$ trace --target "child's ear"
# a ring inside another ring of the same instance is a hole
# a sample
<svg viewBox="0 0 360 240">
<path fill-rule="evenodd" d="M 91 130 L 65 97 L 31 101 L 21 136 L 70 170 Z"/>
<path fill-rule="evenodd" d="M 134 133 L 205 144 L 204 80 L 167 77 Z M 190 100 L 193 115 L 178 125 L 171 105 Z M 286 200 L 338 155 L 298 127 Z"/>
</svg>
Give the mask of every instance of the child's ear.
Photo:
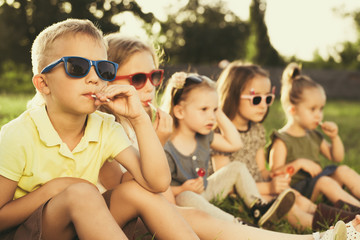
<svg viewBox="0 0 360 240">
<path fill-rule="evenodd" d="M 174 116 L 178 119 L 182 119 L 184 118 L 183 113 L 183 108 L 179 103 L 177 106 L 176 104 L 173 108 L 173 112 Z"/>
<path fill-rule="evenodd" d="M 291 104 L 288 108 L 288 112 L 292 115 L 294 115 L 296 111 L 295 106 L 296 105 Z"/>
<path fill-rule="evenodd" d="M 43 94 L 49 94 L 50 92 L 50 90 L 47 83 L 44 75 L 42 74 L 37 74 L 33 77 L 32 82 L 33 80 L 33 84 L 38 91 Z"/>
</svg>

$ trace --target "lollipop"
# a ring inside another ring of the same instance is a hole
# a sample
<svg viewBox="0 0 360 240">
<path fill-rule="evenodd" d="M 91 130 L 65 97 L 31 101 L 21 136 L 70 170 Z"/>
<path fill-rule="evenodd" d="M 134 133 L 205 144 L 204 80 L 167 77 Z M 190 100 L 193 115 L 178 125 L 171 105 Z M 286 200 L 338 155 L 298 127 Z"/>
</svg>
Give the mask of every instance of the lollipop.
<svg viewBox="0 0 360 240">
<path fill-rule="evenodd" d="M 204 177 L 206 172 L 205 173 L 205 169 L 203 168 L 196 168 L 197 173 L 199 177 Z"/>
<path fill-rule="evenodd" d="M 288 168 L 287 166 L 286 172 L 286 176 L 287 178 L 293 175 L 294 171 L 294 167 L 293 166 L 289 166 Z"/>
</svg>

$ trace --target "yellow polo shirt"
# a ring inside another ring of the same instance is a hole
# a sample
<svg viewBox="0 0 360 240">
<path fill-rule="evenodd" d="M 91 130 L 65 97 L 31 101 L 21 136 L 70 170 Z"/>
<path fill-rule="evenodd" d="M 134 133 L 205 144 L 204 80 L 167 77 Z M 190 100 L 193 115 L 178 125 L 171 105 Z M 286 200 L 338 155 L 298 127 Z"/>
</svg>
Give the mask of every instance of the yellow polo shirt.
<svg viewBox="0 0 360 240">
<path fill-rule="evenodd" d="M 75 177 L 85 179 L 95 184 L 97 183 L 99 171 L 104 162 L 113 158 L 119 153 L 131 144 L 122 126 L 116 122 L 113 116 L 108 114 L 97 111 L 88 115 L 87 124 L 83 138 L 72 152 L 62 141 L 49 120 L 45 107 L 37 107 L 26 111 L 17 118 L 2 127 L 0 134 L 0 175 L 19 183 L 15 193 L 14 199 L 21 197 L 38 188 L 50 180 L 59 177 Z"/>
</svg>

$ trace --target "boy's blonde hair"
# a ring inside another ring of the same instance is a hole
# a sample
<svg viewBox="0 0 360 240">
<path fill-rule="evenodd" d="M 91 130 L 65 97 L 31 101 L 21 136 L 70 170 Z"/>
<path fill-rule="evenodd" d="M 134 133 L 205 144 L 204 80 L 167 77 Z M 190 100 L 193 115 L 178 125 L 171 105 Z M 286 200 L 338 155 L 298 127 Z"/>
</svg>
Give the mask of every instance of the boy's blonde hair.
<svg viewBox="0 0 360 240">
<path fill-rule="evenodd" d="M 240 102 L 240 98 L 241 94 L 245 87 L 248 82 L 257 76 L 260 76 L 269 78 L 269 73 L 258 65 L 250 64 L 246 64 L 240 61 L 234 61 L 227 66 L 222 72 L 219 77 L 217 81 L 217 86 L 219 94 L 220 102 L 220 107 L 230 120 L 233 120 L 238 112 Z"/>
<path fill-rule="evenodd" d="M 310 77 L 301 74 L 301 66 L 296 63 L 289 63 L 283 72 L 281 82 L 282 85 L 281 90 L 281 101 L 282 107 L 288 118 L 289 117 L 288 112 L 288 108 L 292 105 L 296 105 L 302 101 L 302 96 L 304 89 L 317 88 L 324 90 L 322 86 L 314 81 Z"/>
<path fill-rule="evenodd" d="M 156 68 L 160 67 L 159 66 L 159 61 L 161 54 L 159 50 L 154 48 L 155 46 L 136 37 L 128 36 L 118 33 L 112 33 L 105 36 L 105 40 L 106 40 L 109 47 L 108 50 L 108 60 L 118 63 L 119 67 L 128 61 L 128 60 L 133 54 L 144 51 L 148 51 L 152 56 Z"/>
<path fill-rule="evenodd" d="M 175 128 L 179 126 L 178 119 L 175 117 L 173 109 L 177 105 L 182 101 L 186 100 L 192 90 L 201 88 L 216 91 L 216 83 L 208 77 L 191 73 L 179 72 L 175 72 L 168 81 L 167 85 L 164 91 L 162 98 L 162 109 L 170 114 L 173 119 Z M 193 81 L 194 77 L 196 81 Z"/>
<path fill-rule="evenodd" d="M 60 38 L 67 34 L 75 34 L 80 33 L 85 34 L 101 44 L 107 49 L 107 44 L 103 37 L 102 31 L 94 25 L 91 21 L 82 19 L 68 19 L 63 21 L 52 24 L 54 25 L 49 26 L 39 33 L 39 35 L 35 39 L 33 43 L 31 51 L 32 65 L 33 74 L 35 75 L 40 73 L 50 62 L 51 54 L 47 53 L 51 50 L 52 45 L 56 39 Z M 42 95 L 37 91 L 35 95 L 27 104 L 27 108 L 30 108 L 43 105 L 46 103 Z"/>
<path fill-rule="evenodd" d="M 39 34 L 35 39 L 32 46 L 31 53 L 33 74 L 35 75 L 39 73 L 45 67 L 50 63 L 49 54 L 48 54 L 55 40 L 67 34 L 73 34 L 82 33 L 87 35 L 91 37 L 95 40 L 104 45 L 107 50 L 107 45 L 105 40 L 104 40 L 102 31 L 94 25 L 91 21 L 83 19 L 68 19 L 49 26 L 39 33 Z M 71 44 L 71 42 L 68 43 Z"/>
</svg>

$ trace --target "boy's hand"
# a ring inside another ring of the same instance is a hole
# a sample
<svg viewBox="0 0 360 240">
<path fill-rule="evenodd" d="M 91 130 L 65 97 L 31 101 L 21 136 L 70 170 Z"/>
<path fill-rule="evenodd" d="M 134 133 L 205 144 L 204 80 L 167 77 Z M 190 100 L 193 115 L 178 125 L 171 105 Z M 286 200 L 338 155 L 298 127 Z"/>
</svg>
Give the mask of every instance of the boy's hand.
<svg viewBox="0 0 360 240">
<path fill-rule="evenodd" d="M 336 137 L 338 134 L 338 126 L 333 122 L 327 121 L 322 123 L 321 127 L 324 133 L 331 138 L 331 139 Z"/>
<path fill-rule="evenodd" d="M 182 184 L 184 191 L 192 191 L 196 193 L 200 194 L 204 191 L 204 187 L 203 178 L 201 177 L 199 177 L 195 179 L 190 179 L 186 181 Z"/>
<path fill-rule="evenodd" d="M 297 161 L 301 161 L 301 166 L 300 168 L 307 172 L 313 177 L 317 176 L 322 170 L 321 166 L 313 161 L 308 159 L 300 159 Z"/>
<path fill-rule="evenodd" d="M 110 85 L 104 88 L 101 92 L 96 94 L 98 98 L 94 103 L 98 105 L 106 104 L 112 110 L 114 114 L 122 116 L 128 118 L 129 120 L 136 119 L 139 117 L 144 115 L 145 111 L 141 103 L 136 90 L 132 85 L 125 85 L 113 84 L 115 85 Z M 107 102 L 106 99 L 110 99 L 110 102 Z"/>
<path fill-rule="evenodd" d="M 157 109 L 155 120 L 153 124 L 155 131 L 163 146 L 166 143 L 173 131 L 173 120 L 171 116 L 165 112 L 160 109 Z"/>
</svg>

